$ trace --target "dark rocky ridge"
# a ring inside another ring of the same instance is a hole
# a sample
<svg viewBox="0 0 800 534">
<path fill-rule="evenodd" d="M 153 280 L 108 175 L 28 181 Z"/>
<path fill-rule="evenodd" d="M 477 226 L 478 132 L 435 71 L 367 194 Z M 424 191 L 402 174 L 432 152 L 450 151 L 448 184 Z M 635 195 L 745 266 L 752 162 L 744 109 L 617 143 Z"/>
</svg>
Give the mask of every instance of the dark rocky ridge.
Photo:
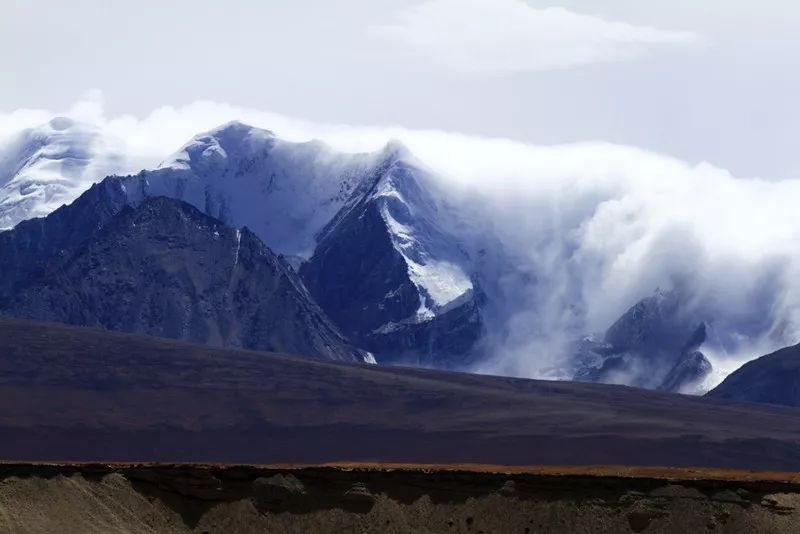
<svg viewBox="0 0 800 534">
<path fill-rule="evenodd" d="M 400 321 L 414 314 L 420 305 L 418 292 L 408 277 L 406 263 L 393 246 L 377 207 L 373 204 L 368 204 L 361 210 L 355 211 L 338 225 L 336 232 L 330 234 L 320 242 L 311 261 L 302 265 L 300 272 L 309 289 L 323 308 L 329 311 L 331 318 L 344 328 L 348 334 L 366 337 L 375 329 L 391 320 Z"/>
<path fill-rule="evenodd" d="M 746 402 L 755 402 L 800 407 L 800 345 L 794 345 L 750 361 L 731 374 L 720 384 L 708 393 L 708 397 Z"/>
<path fill-rule="evenodd" d="M 575 358 L 576 371 L 574 376 L 575 380 L 609 383 L 622 383 L 650 389 L 678 392 L 696 385 L 711 372 L 711 364 L 698 349 L 706 340 L 706 324 L 686 308 L 677 291 L 657 291 L 655 295 L 643 299 L 630 308 L 606 331 L 602 341 L 587 338 L 578 343 Z"/>
<path fill-rule="evenodd" d="M 402 239 L 406 252 L 423 265 L 434 258 L 449 254 L 465 261 L 450 238 L 443 233 L 436 223 L 423 215 L 437 210 L 416 176 L 423 171 L 405 161 L 409 157 L 404 147 L 396 145 L 386 149 L 384 158 L 352 194 L 349 200 L 318 235 L 318 245 L 312 258 L 301 266 L 300 275 L 320 305 L 339 326 L 359 345 L 377 354 L 381 363 L 400 363 L 441 368 L 466 368 L 475 356 L 471 351 L 483 333 L 480 306 L 482 297 L 479 291 L 470 291 L 444 309 L 435 311 L 434 316 L 422 319 L 415 316 L 427 295 L 410 278 L 408 263 L 392 239 Z M 417 225 L 415 234 L 408 240 L 393 236 L 386 217 L 410 226 Z M 380 188 L 390 188 L 393 194 L 379 194 Z"/>
<path fill-rule="evenodd" d="M 712 368 L 711 364 L 701 351 L 683 351 L 679 359 L 663 380 L 659 388 L 665 391 L 680 392 L 686 385 L 690 385 L 695 383 L 709 374 Z"/>
<path fill-rule="evenodd" d="M 7 288 L 0 310 L 9 315 L 131 332 L 138 332 L 217 345 L 281 351 L 333 359 L 363 361 L 365 354 L 352 347 L 312 299 L 294 271 L 267 248 L 251 231 L 231 229 L 186 203 L 164 197 L 147 198 L 136 206 L 127 205 L 125 192 L 116 178 L 107 178 L 73 203 L 44 219 L 30 221 L 0 235 L 0 257 L 5 257 L 8 276 L 15 283 Z"/>
<path fill-rule="evenodd" d="M 108 179 L 90 187 L 79 199 L 69 206 L 63 206 L 46 217 L 23 221 L 12 230 L 0 232 L 0 270 L 3 274 L 0 278 L 0 305 L 8 300 L 16 287 L 29 277 L 39 275 L 49 261 L 57 256 L 64 256 L 67 250 L 80 244 L 118 213 L 128 202 L 127 195 L 117 179 Z"/>
</svg>

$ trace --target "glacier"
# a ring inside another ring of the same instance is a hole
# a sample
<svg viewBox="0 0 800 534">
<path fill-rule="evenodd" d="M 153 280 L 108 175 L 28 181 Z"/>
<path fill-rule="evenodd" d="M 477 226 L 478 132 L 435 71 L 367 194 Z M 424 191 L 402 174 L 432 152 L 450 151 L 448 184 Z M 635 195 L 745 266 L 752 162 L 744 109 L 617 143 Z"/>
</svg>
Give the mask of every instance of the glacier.
<svg viewBox="0 0 800 534">
<path fill-rule="evenodd" d="M 132 171 L 123 142 L 104 133 L 96 126 L 78 122 L 66 117 L 56 117 L 47 123 L 18 133 L 0 147 L 0 230 L 12 228 L 21 221 L 32 218 L 45 216 L 60 206 L 70 203 L 93 184 L 108 175 Z"/>
</svg>

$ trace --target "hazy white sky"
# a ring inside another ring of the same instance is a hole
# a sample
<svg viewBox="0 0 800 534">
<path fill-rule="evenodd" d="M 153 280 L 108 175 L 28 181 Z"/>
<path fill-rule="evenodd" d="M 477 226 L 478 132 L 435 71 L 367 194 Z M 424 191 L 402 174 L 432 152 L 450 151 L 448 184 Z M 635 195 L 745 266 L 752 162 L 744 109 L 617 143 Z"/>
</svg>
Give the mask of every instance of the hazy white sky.
<svg viewBox="0 0 800 534">
<path fill-rule="evenodd" d="M 86 89 L 101 88 L 110 114 L 131 113 L 142 116 L 161 105 L 181 106 L 202 98 L 275 112 L 319 122 L 438 129 L 545 144 L 597 140 L 633 145 L 676 156 L 691 163 L 708 161 L 741 176 L 800 177 L 795 135 L 800 118 L 800 31 L 800 3 L 788 0 L 336 0 L 190 0 L 0 0 L 0 112 L 23 108 L 67 109 Z"/>
</svg>

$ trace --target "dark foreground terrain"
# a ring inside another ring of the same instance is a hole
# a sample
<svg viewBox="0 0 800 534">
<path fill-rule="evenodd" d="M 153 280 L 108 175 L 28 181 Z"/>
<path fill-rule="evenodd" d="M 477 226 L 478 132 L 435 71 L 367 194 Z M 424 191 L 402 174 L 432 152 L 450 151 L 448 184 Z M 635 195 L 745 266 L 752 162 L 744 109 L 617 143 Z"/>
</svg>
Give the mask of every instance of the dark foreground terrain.
<svg viewBox="0 0 800 534">
<path fill-rule="evenodd" d="M 249 532 L 312 533 L 450 533 L 727 532 L 766 533 L 795 532 L 800 516 L 800 485 L 796 475 L 694 470 L 629 470 L 611 467 L 586 469 L 509 469 L 473 466 L 439 468 L 370 466 L 284 467 L 161 465 L 54 465 L 0 464 L 0 532 L 31 533 Z"/>
<path fill-rule="evenodd" d="M 149 462 L 297 463 L 314 464 L 336 461 L 406 462 L 436 464 L 471 463 L 506 465 L 670 465 L 789 471 L 800 471 L 800 409 L 744 404 L 606 385 L 526 380 L 332 362 L 285 355 L 220 349 L 143 336 L 0 318 L 0 458 L 8 461 Z"/>
</svg>

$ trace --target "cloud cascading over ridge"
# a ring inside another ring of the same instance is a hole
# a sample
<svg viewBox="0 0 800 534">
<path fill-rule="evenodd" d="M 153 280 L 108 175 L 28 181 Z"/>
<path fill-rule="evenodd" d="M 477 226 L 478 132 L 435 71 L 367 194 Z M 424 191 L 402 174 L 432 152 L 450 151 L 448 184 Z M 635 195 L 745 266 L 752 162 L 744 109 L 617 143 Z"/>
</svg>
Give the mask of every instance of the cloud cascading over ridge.
<svg viewBox="0 0 800 534">
<path fill-rule="evenodd" d="M 666 30 L 614 21 L 596 16 L 578 13 L 559 7 L 535 8 L 520 0 L 428 0 L 398 12 L 395 21 L 372 27 L 370 31 L 374 36 L 389 39 L 432 58 L 451 68 L 468 73 L 497 73 L 559 69 L 601 62 L 624 61 L 638 58 L 657 47 L 692 45 L 702 40 L 695 32 Z"/>
<path fill-rule="evenodd" d="M 302 141 L 317 137 L 337 149 L 351 152 L 377 149 L 392 137 L 401 140 L 435 174 L 430 189 L 452 209 L 442 216 L 475 261 L 490 299 L 498 304 L 491 330 L 490 358 L 480 370 L 527 376 L 547 376 L 567 342 L 577 335 L 603 330 L 627 308 L 658 288 L 679 288 L 691 296 L 692 305 L 710 322 L 714 345 L 709 356 L 718 371 L 715 382 L 745 360 L 800 340 L 800 219 L 796 218 L 800 181 L 741 178 L 707 164 L 693 166 L 679 160 L 632 147 L 593 142 L 554 146 L 535 146 L 505 139 L 489 139 L 436 131 L 316 124 L 278 114 L 203 101 L 180 107 L 161 107 L 141 119 L 131 115 L 107 117 L 99 93 L 61 113 L 39 110 L 0 113 L 0 142 L 20 128 L 34 126 L 60 113 L 94 124 L 102 133 L 121 142 L 131 171 L 154 166 L 194 135 L 235 119 L 268 129 L 289 140 Z"/>
</svg>

